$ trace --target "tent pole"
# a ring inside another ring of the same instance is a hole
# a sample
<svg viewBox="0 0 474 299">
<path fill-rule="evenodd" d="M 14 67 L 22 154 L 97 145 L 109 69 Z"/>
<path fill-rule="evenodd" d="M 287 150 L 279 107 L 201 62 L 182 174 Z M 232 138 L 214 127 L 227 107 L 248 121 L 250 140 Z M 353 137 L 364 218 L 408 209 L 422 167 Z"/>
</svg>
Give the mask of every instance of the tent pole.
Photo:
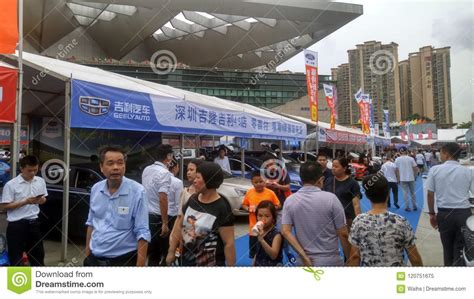
<svg viewBox="0 0 474 299">
<path fill-rule="evenodd" d="M 307 159 L 307 150 L 308 152 L 307 148 L 307 144 L 306 139 L 303 141 L 304 153 L 304 162 L 305 162 L 309 161 Z"/>
<path fill-rule="evenodd" d="M 71 92 L 71 87 L 72 79 L 66 82 L 65 98 L 64 121 L 64 163 L 63 194 L 62 224 L 61 254 L 61 261 L 65 262 L 67 259 L 68 231 L 69 207 L 69 184 L 70 154 L 70 134 Z"/>
<path fill-rule="evenodd" d="M 184 150 L 184 134 L 180 134 L 180 153 L 181 157 L 180 162 L 180 177 L 181 181 L 184 181 L 184 158 L 183 154 Z"/>
<path fill-rule="evenodd" d="M 243 145 L 245 139 L 241 138 L 241 170 L 241 174 L 242 178 L 245 178 L 245 149 Z"/>
<path fill-rule="evenodd" d="M 18 50 L 19 54 L 18 59 L 18 89 L 16 107 L 16 121 L 13 127 L 13 139 L 11 145 L 11 178 L 15 177 L 17 173 L 18 164 L 19 160 L 19 152 L 21 148 L 21 134 L 22 112 L 23 83 L 23 9 L 23 0 L 18 0 L 18 15 L 19 23 L 18 21 L 19 37 Z"/>
<path fill-rule="evenodd" d="M 279 144 L 280 148 L 279 158 L 282 162 L 283 160 L 283 140 L 280 140 Z"/>
<path fill-rule="evenodd" d="M 334 142 L 333 147 L 333 159 L 337 158 L 336 157 L 336 153 L 335 155 L 336 149 L 336 145 Z"/>
<path fill-rule="evenodd" d="M 317 123 L 316 128 L 316 152 L 318 155 L 319 151 L 319 127 Z"/>
</svg>

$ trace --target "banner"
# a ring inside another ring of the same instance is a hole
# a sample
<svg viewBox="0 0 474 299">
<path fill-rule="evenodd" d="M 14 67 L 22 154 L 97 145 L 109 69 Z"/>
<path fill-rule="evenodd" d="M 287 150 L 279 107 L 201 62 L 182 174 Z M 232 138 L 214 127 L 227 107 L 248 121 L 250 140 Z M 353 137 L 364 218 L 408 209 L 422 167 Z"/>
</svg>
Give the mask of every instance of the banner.
<svg viewBox="0 0 474 299">
<path fill-rule="evenodd" d="M 327 138 L 326 129 L 320 127 L 319 129 L 318 140 L 321 142 L 327 142 Z"/>
<path fill-rule="evenodd" d="M 355 94 L 356 100 L 358 102 L 360 114 L 360 119 L 362 130 L 365 134 L 370 134 L 370 106 L 371 100 L 368 94 L 364 94 L 359 92 Z"/>
<path fill-rule="evenodd" d="M 338 102 L 337 89 L 336 85 L 333 85 L 333 97 L 334 109 L 334 113 L 335 123 L 337 123 L 338 117 Z"/>
<path fill-rule="evenodd" d="M 330 127 L 331 129 L 335 129 L 336 120 L 335 105 L 335 101 L 334 97 L 335 97 L 334 89 L 333 85 L 323 84 L 323 88 L 325 93 L 327 104 L 330 110 Z"/>
<path fill-rule="evenodd" d="M 12 131 L 12 125 L 8 124 L 0 124 L 0 146 L 9 146 L 11 145 Z M 28 144 L 28 140 L 27 127 L 22 127 L 21 132 L 21 145 L 26 145 Z"/>
<path fill-rule="evenodd" d="M 1 0 L 0 19 L 0 54 L 14 54 L 18 41 L 18 25 L 17 0 Z"/>
<path fill-rule="evenodd" d="M 374 120 L 374 112 L 373 101 L 370 97 L 369 104 L 370 110 L 370 114 L 369 123 L 371 137 L 375 135 Z"/>
<path fill-rule="evenodd" d="M 304 139 L 306 135 L 306 125 L 295 121 L 284 119 L 276 119 L 241 111 L 230 110 L 203 105 L 181 99 L 137 92 L 78 80 L 72 80 L 71 113 L 71 128 L 84 128 L 118 130 L 126 130 L 184 134 L 207 135 L 221 136 L 228 135 L 239 137 L 269 139 Z"/>
<path fill-rule="evenodd" d="M 309 103 L 311 115 L 311 120 L 317 122 L 318 120 L 318 59 L 317 52 L 310 51 L 308 50 L 304 50 L 305 64 L 306 73 L 307 89 L 308 94 L 309 98 Z"/>
<path fill-rule="evenodd" d="M 384 137 L 389 138 L 390 138 L 390 129 L 389 125 L 390 123 L 389 114 L 389 110 L 385 109 L 383 110 L 384 116 L 384 122 L 383 129 Z"/>
<path fill-rule="evenodd" d="M 18 74 L 16 69 L 7 68 L 7 67 L 0 66 L 0 122 L 7 123 L 14 123 L 16 119 L 16 95 Z"/>
<path fill-rule="evenodd" d="M 364 135 L 357 134 L 346 132 L 328 129 L 326 131 L 327 138 L 327 142 L 329 143 L 344 144 L 348 144 L 361 145 L 366 143 L 366 139 Z"/>
</svg>

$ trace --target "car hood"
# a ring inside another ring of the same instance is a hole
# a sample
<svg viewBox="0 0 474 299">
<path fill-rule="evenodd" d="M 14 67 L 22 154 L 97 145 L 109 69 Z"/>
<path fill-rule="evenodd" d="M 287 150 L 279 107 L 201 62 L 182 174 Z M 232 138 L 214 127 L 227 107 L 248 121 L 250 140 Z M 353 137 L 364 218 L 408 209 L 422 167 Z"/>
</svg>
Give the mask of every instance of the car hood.
<svg viewBox="0 0 474 299">
<path fill-rule="evenodd" d="M 245 189 L 252 187 L 251 181 L 249 179 L 245 179 L 240 177 L 233 177 L 231 178 L 226 178 L 224 181 L 225 184 L 228 185 L 235 187 L 239 187 Z"/>
</svg>

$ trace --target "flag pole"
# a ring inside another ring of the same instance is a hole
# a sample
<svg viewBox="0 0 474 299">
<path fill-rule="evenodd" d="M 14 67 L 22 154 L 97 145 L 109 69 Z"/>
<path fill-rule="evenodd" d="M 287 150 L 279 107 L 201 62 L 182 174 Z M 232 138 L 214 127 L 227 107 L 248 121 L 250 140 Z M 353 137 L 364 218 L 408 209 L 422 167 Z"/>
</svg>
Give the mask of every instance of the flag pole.
<svg viewBox="0 0 474 299">
<path fill-rule="evenodd" d="M 19 154 L 21 147 L 21 129 L 22 111 L 23 79 L 23 0 L 18 0 L 18 27 L 19 31 L 18 56 L 18 94 L 16 106 L 16 121 L 14 127 L 12 149 L 12 166 L 11 164 L 12 173 L 11 171 L 12 178 L 16 176 L 19 159 Z"/>
</svg>

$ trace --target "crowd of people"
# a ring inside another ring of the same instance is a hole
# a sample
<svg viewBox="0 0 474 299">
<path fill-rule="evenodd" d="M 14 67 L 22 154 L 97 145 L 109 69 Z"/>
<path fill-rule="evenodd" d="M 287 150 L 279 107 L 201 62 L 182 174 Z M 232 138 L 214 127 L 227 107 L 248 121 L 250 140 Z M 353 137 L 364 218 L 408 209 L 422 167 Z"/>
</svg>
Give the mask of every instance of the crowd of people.
<svg viewBox="0 0 474 299">
<path fill-rule="evenodd" d="M 434 153 L 419 153 L 412 158 L 404 147 L 395 155 L 387 154 L 380 169 L 370 168 L 360 184 L 353 178 L 350 158 L 340 156 L 332 161 L 332 169 L 328 168 L 328 156 L 322 152 L 317 155 L 317 160 L 301 163 L 300 174 L 303 187 L 291 195 L 289 177 L 274 156 L 264 163 L 266 168 L 252 173 L 251 180 L 253 187 L 247 191 L 241 207 L 249 213 L 249 236 L 248 255 L 255 266 L 281 266 L 285 257 L 296 265 L 313 266 L 403 266 L 405 254 L 413 266 L 422 266 L 423 262 L 416 246 L 414 230 L 406 218 L 387 209 L 391 206 L 390 191 L 393 195 L 393 204 L 396 209 L 401 208 L 398 201 L 398 184 L 402 189 L 407 213 L 418 209 L 415 193 L 415 181 L 421 169 L 421 162 L 429 168 L 427 183 L 430 220 L 433 227 L 439 229 L 443 247 L 445 265 L 463 265 L 460 253 L 462 249 L 461 227 L 470 215 L 469 190 L 474 193 L 474 179 L 471 172 L 457 163 L 460 150 L 458 144 L 452 143 L 441 147 L 440 164 L 433 159 Z M 213 163 L 194 158 L 186 165 L 187 186 L 176 177 L 179 168 L 170 145 L 161 145 L 157 148 L 156 162 L 144 169 L 141 184 L 125 177 L 127 157 L 123 148 L 116 146 L 104 146 L 99 153 L 100 168 L 106 179 L 94 185 L 91 190 L 89 215 L 86 223 L 87 229 L 85 266 L 164 266 L 168 265 L 197 266 L 234 266 L 236 262 L 233 213 L 228 200 L 216 191 L 224 181 L 224 171 L 229 166 L 223 149 Z M 21 173 L 5 185 L 0 208 L 7 210 L 7 240 L 11 265 L 22 265 L 23 252 L 27 253 L 32 266 L 44 265 L 44 252 L 38 219 L 39 206 L 47 201 L 46 181 L 37 176 L 39 161 L 35 156 L 24 156 L 20 162 Z M 364 193 L 372 205 L 369 211 L 362 213 L 361 202 Z M 370 158 L 363 162 L 370 166 Z M 436 200 L 438 211 L 433 208 Z"/>
</svg>

